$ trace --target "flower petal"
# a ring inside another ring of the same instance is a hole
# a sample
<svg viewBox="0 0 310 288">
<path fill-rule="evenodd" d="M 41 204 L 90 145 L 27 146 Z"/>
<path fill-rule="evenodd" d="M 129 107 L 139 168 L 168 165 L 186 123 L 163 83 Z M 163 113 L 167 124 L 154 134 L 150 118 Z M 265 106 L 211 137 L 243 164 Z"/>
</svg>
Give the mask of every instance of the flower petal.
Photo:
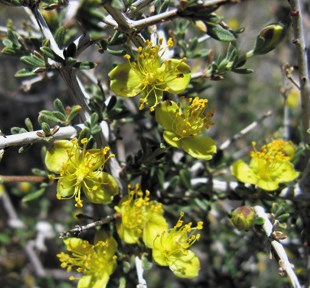
<svg viewBox="0 0 310 288">
<path fill-rule="evenodd" d="M 198 257 L 190 250 L 188 250 L 186 254 L 181 254 L 175 257 L 171 257 L 169 260 L 169 267 L 176 276 L 182 278 L 186 278 L 190 279 L 195 277 L 199 275 L 198 274 L 200 269 L 200 262 Z"/>
<path fill-rule="evenodd" d="M 245 162 L 241 160 L 238 160 L 234 162 L 231 168 L 232 172 L 233 175 L 240 181 L 244 183 L 255 184 L 256 184 L 258 180 L 256 175 L 250 167 Z"/>
<path fill-rule="evenodd" d="M 164 81 L 167 87 L 168 92 L 177 94 L 183 92 L 187 87 L 191 79 L 191 73 L 190 75 L 191 70 L 190 66 L 186 64 L 183 60 L 174 59 L 170 59 L 165 61 L 160 70 L 164 70 Z"/>
<path fill-rule="evenodd" d="M 65 140 L 58 140 L 60 141 L 56 141 L 50 149 L 48 149 L 45 158 L 45 164 L 48 170 L 55 173 L 59 174 L 62 168 L 63 163 L 67 161 L 69 157 L 68 155 L 68 151 L 73 147 L 73 143 L 71 141 Z"/>
<path fill-rule="evenodd" d="M 63 198 L 68 198 L 72 197 L 75 192 L 75 189 L 79 189 L 79 188 L 76 183 L 76 181 L 68 179 L 68 177 L 63 177 L 59 179 L 57 186 L 57 194 L 61 196 Z"/>
<path fill-rule="evenodd" d="M 130 97 L 136 96 L 137 94 L 141 92 L 141 85 L 142 80 L 138 72 L 133 69 L 132 68 L 129 62 L 127 63 L 119 64 L 112 70 L 108 74 L 111 80 L 110 87 L 112 91 L 121 96 Z"/>
<path fill-rule="evenodd" d="M 164 231 L 168 231 L 168 224 L 166 220 L 162 214 L 156 213 L 150 213 L 152 212 L 148 213 L 148 219 L 145 223 L 145 225 L 143 231 L 143 241 L 147 247 L 152 248 L 153 246 L 154 240 L 158 234 L 159 234 Z"/>
<path fill-rule="evenodd" d="M 79 280 L 77 288 L 105 288 L 108 282 L 110 277 L 109 277 L 108 273 L 104 273 L 100 274 L 100 277 L 97 277 L 93 275 L 86 275 L 84 276 Z"/>
<path fill-rule="evenodd" d="M 88 199 L 93 203 L 101 204 L 104 203 L 108 203 L 112 201 L 114 196 L 119 193 L 119 188 L 115 179 L 113 176 L 104 172 L 99 171 L 95 172 L 92 172 L 88 177 L 84 179 L 83 186 L 83 191 Z"/>
<path fill-rule="evenodd" d="M 175 129 L 175 120 L 174 116 L 176 112 L 179 108 L 177 104 L 175 102 L 171 101 L 163 101 L 163 102 L 157 105 L 155 110 L 155 114 L 156 120 L 165 130 L 174 131 Z"/>
<path fill-rule="evenodd" d="M 192 137 L 183 138 L 179 141 L 180 143 L 178 146 L 184 150 L 193 157 L 199 159 L 204 160 L 208 160 L 212 159 L 213 154 L 216 153 L 217 149 L 214 140 L 207 136 L 196 136 Z"/>
<path fill-rule="evenodd" d="M 170 145 L 173 147 L 176 147 L 181 148 L 180 145 L 180 140 L 178 136 L 174 133 L 170 131 L 164 131 L 163 136 L 164 140 Z"/>
</svg>

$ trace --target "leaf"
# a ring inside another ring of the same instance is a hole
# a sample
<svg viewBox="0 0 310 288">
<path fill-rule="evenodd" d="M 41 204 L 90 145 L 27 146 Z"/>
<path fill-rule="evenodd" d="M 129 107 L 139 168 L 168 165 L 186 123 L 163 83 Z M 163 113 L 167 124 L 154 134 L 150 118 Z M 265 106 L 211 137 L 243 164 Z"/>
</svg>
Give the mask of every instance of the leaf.
<svg viewBox="0 0 310 288">
<path fill-rule="evenodd" d="M 93 62 L 89 61 L 81 61 L 83 62 L 78 62 L 75 64 L 74 65 L 75 68 L 82 69 L 86 70 L 95 68 L 96 66 L 97 65 Z"/>
<path fill-rule="evenodd" d="M 40 50 L 44 56 L 45 56 L 55 61 L 62 63 L 63 61 L 64 60 L 55 53 L 54 52 L 50 47 L 44 46 L 40 48 Z"/>
<path fill-rule="evenodd" d="M 55 40 L 57 43 L 59 47 L 63 47 L 64 46 L 64 42 L 66 33 L 66 29 L 62 26 L 60 27 L 59 27 L 56 31 L 54 35 L 55 39 Z"/>
<path fill-rule="evenodd" d="M 235 40 L 235 36 L 229 30 L 225 29 L 219 25 L 213 25 L 207 24 L 207 29 L 208 27 L 207 34 L 208 34 L 213 38 L 220 41 L 226 42 L 230 42 L 234 40 Z"/>
<path fill-rule="evenodd" d="M 59 98 L 56 98 L 53 103 L 54 106 L 57 110 L 58 111 L 65 115 L 66 113 L 66 112 L 65 108 L 63 104 Z"/>
<path fill-rule="evenodd" d="M 28 194 L 24 197 L 22 198 L 22 202 L 27 202 L 32 201 L 40 197 L 44 193 L 46 189 L 44 188 L 42 188 L 34 192 Z"/>
<path fill-rule="evenodd" d="M 67 122 L 70 123 L 71 123 L 72 120 L 77 116 L 80 111 L 81 111 L 82 107 L 78 105 L 74 105 L 72 108 L 70 113 L 68 117 L 67 118 Z"/>
<path fill-rule="evenodd" d="M 24 62 L 26 64 L 31 65 L 29 66 L 40 67 L 45 66 L 45 61 L 37 56 L 36 55 L 32 55 L 30 56 L 23 56 L 20 58 L 22 62 Z"/>
<path fill-rule="evenodd" d="M 36 76 L 36 73 L 33 72 L 33 69 L 29 68 L 24 68 L 16 72 L 14 76 L 20 78 L 27 77 L 31 77 Z"/>
</svg>

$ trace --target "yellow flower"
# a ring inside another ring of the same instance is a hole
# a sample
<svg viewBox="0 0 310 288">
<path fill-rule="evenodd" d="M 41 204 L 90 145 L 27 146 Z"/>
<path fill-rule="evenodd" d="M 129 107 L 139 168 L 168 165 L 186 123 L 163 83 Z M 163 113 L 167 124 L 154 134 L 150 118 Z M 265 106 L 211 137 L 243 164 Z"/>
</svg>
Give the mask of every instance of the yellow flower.
<svg viewBox="0 0 310 288">
<path fill-rule="evenodd" d="M 151 248 L 153 244 L 153 240 L 160 231 L 167 229 L 168 225 L 163 215 L 163 208 L 162 204 L 155 201 L 150 201 L 150 193 L 147 189 L 144 194 L 138 183 L 134 190 L 129 184 L 129 194 L 123 198 L 115 209 L 122 216 L 117 221 L 116 225 L 117 231 L 121 239 L 130 244 L 139 243 L 141 237 L 146 246 Z"/>
<path fill-rule="evenodd" d="M 216 151 L 216 146 L 214 141 L 209 137 L 203 135 L 204 131 L 214 124 L 210 119 L 213 115 L 213 113 L 207 113 L 208 103 L 208 99 L 190 98 L 186 99 L 185 97 L 181 97 L 179 105 L 172 101 L 165 101 L 156 107 L 155 115 L 157 121 L 165 130 L 163 136 L 165 140 L 169 145 L 182 149 L 195 158 L 205 160 L 210 160 Z"/>
<path fill-rule="evenodd" d="M 109 147 L 106 147 L 102 149 L 86 149 L 86 138 L 82 139 L 83 146 L 82 150 L 79 146 L 76 138 L 71 141 L 65 140 L 56 141 L 50 150 L 48 150 L 45 159 L 46 168 L 60 176 L 49 176 L 53 179 L 59 179 L 57 187 L 57 199 L 70 199 L 74 197 L 76 202 L 76 207 L 83 207 L 83 202 L 81 199 L 81 190 L 85 193 L 86 197 L 93 203 L 107 203 L 112 201 L 114 196 L 120 192 L 116 181 L 113 176 L 102 171 L 104 165 L 110 158 L 114 156 L 113 154 L 108 155 Z"/>
<path fill-rule="evenodd" d="M 153 45 L 153 43 L 147 40 L 143 48 L 139 46 L 137 58 L 135 62 L 130 61 L 131 57 L 127 54 L 125 56 L 128 62 L 116 66 L 109 74 L 111 80 L 110 87 L 117 95 L 128 97 L 133 97 L 140 93 L 141 96 L 139 109 L 144 109 L 144 103 L 152 110 L 162 99 L 164 91 L 171 93 L 180 93 L 185 90 L 191 78 L 190 71 L 190 67 L 185 63 L 186 59 L 170 59 L 162 61 L 161 58 L 166 50 L 167 49 L 161 47 L 162 39 L 160 39 L 160 45 Z M 170 49 L 173 45 L 172 39 L 168 39 L 168 46 Z"/>
<path fill-rule="evenodd" d="M 299 173 L 295 170 L 293 165 L 290 161 L 293 157 L 295 153 L 294 143 L 280 139 L 276 139 L 262 147 L 261 151 L 257 151 L 255 148 L 256 143 L 253 143 L 253 150 L 250 155 L 252 159 L 249 165 L 241 160 L 236 161 L 232 166 L 232 173 L 239 181 L 255 185 L 267 191 L 273 191 L 277 189 L 280 183 L 286 183 L 291 181 L 298 177 Z"/>
<path fill-rule="evenodd" d="M 184 214 L 182 212 L 180 218 L 174 228 L 163 231 L 155 237 L 152 249 L 152 255 L 155 262 L 162 266 L 168 266 L 177 277 L 186 278 L 193 278 L 198 275 L 200 267 L 200 261 L 193 251 L 188 249 L 200 238 L 200 234 L 195 234 L 196 231 L 203 229 L 203 224 L 200 220 L 196 227 L 192 227 L 192 223 L 183 224 L 182 218 Z"/>
<path fill-rule="evenodd" d="M 61 268 L 66 268 L 68 272 L 71 272 L 73 267 L 76 267 L 76 271 L 85 275 L 80 278 L 70 277 L 70 280 L 79 280 L 77 288 L 105 288 L 111 275 L 114 271 L 116 267 L 116 259 L 115 252 L 117 248 L 117 241 L 111 236 L 104 236 L 103 240 L 99 240 L 93 245 L 88 242 L 88 241 L 77 238 L 69 238 L 64 241 L 69 254 L 62 252 L 57 255 L 61 263 Z"/>
</svg>

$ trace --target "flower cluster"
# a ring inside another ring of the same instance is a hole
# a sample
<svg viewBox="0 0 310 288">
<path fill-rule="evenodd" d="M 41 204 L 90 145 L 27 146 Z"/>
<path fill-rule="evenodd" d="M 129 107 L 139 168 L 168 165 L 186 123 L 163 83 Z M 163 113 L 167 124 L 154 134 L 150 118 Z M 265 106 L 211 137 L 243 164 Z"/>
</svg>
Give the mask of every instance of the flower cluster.
<svg viewBox="0 0 310 288">
<path fill-rule="evenodd" d="M 76 202 L 76 207 L 83 207 L 83 201 L 81 198 L 81 192 L 82 190 L 90 202 L 99 204 L 100 203 L 108 203 L 112 201 L 114 196 L 120 192 L 116 181 L 113 176 L 102 171 L 105 164 L 114 154 L 109 154 L 109 146 L 102 149 L 86 149 L 87 138 L 82 139 L 83 148 L 81 149 L 75 137 L 72 141 L 64 140 L 56 141 L 52 147 L 46 152 L 45 163 L 48 170 L 59 175 L 60 176 L 50 175 L 50 179 L 58 179 L 57 192 L 57 199 L 70 199 L 74 197 Z"/>
<path fill-rule="evenodd" d="M 155 107 L 162 99 L 164 91 L 177 94 L 183 92 L 189 83 L 191 78 L 190 71 L 190 67 L 185 63 L 186 59 L 170 59 L 162 61 L 161 58 L 167 49 L 162 47 L 163 40 L 161 38 L 158 45 L 153 45 L 153 43 L 147 40 L 143 47 L 138 47 L 138 54 L 135 61 L 131 61 L 131 56 L 126 53 L 125 57 L 129 62 L 118 65 L 112 70 L 110 71 L 109 75 L 111 82 L 110 87 L 118 96 L 133 97 L 140 93 L 140 109 L 144 109 L 145 103 L 153 111 Z M 168 48 L 174 47 L 172 39 L 168 39 Z"/>
<path fill-rule="evenodd" d="M 139 243 L 141 237 L 146 246 L 151 247 L 154 238 L 159 232 L 168 228 L 168 225 L 163 215 L 163 205 L 156 201 L 150 201 L 149 197 L 150 193 L 147 189 L 145 193 L 140 189 L 139 183 L 134 188 L 129 184 L 129 193 L 127 196 L 123 197 L 119 204 L 115 208 L 116 212 L 120 214 L 121 218 L 117 220 L 116 226 L 119 236 L 127 243 L 133 244 L 134 243 Z"/>
<path fill-rule="evenodd" d="M 158 105 L 155 112 L 157 122 L 162 125 L 165 130 L 163 136 L 166 142 L 170 145 L 182 149 L 188 153 L 194 158 L 206 160 L 210 160 L 216 151 L 216 146 L 214 141 L 210 137 L 203 135 L 204 131 L 214 124 L 210 119 L 214 115 L 211 112 L 207 113 L 208 103 L 208 99 L 190 98 L 181 97 L 180 101 L 178 104 L 172 101 L 165 101 Z"/>
<path fill-rule="evenodd" d="M 111 275 L 114 271 L 116 267 L 116 259 L 115 252 L 117 248 L 117 241 L 111 236 L 104 235 L 101 240 L 97 239 L 94 244 L 90 244 L 88 241 L 77 238 L 69 238 L 64 240 L 67 250 L 70 254 L 62 252 L 57 255 L 61 263 L 61 268 L 66 268 L 68 272 L 71 272 L 73 267 L 76 267 L 77 272 L 85 274 L 80 278 L 70 277 L 70 280 L 79 280 L 77 288 L 105 288 Z"/>
<path fill-rule="evenodd" d="M 255 185 L 260 188 L 267 191 L 273 191 L 278 189 L 280 183 L 286 183 L 292 181 L 300 174 L 295 170 L 293 165 L 290 161 L 293 157 L 295 153 L 295 148 L 293 143 L 281 139 L 277 139 L 261 147 L 261 151 L 257 151 L 255 147 L 257 143 L 253 143 L 253 150 L 250 154 L 251 160 L 249 165 L 241 160 L 236 161 L 232 166 L 232 173 L 239 181 Z"/>
<path fill-rule="evenodd" d="M 120 201 L 119 205 L 114 208 L 121 215 L 120 219 L 117 223 L 117 231 L 121 239 L 128 243 L 139 243 L 141 238 L 147 247 L 152 249 L 153 260 L 159 265 L 164 266 L 168 266 L 177 277 L 188 278 L 192 278 L 197 276 L 200 268 L 200 263 L 198 257 L 189 249 L 200 236 L 200 234 L 195 234 L 196 230 L 202 230 L 202 222 L 198 222 L 197 227 L 192 227 L 192 223 L 183 224 L 182 218 L 184 214 L 182 213 L 180 218 L 174 228 L 170 229 L 163 215 L 163 209 L 162 204 L 156 201 L 150 201 L 148 190 L 144 194 L 137 184 L 134 190 L 130 188 L 129 195 Z"/>
</svg>

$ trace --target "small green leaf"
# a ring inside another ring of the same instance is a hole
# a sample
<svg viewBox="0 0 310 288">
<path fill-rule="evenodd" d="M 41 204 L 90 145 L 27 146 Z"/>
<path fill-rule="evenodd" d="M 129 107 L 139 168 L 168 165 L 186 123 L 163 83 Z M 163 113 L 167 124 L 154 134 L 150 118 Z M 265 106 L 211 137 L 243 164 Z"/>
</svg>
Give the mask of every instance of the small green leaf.
<svg viewBox="0 0 310 288">
<path fill-rule="evenodd" d="M 42 125 L 45 122 L 50 122 L 50 121 L 52 122 L 59 123 L 59 119 L 55 116 L 53 114 L 51 111 L 43 110 L 39 112 L 38 122 Z"/>
<path fill-rule="evenodd" d="M 77 116 L 80 111 L 81 111 L 82 107 L 78 105 L 74 105 L 71 110 L 69 116 L 67 118 L 67 122 L 70 123 L 71 123 L 72 120 Z"/>
<path fill-rule="evenodd" d="M 64 46 L 64 42 L 66 33 L 66 29 L 62 26 L 60 27 L 59 27 L 56 31 L 54 35 L 55 39 L 55 40 L 57 43 L 59 47 L 63 47 Z"/>
<path fill-rule="evenodd" d="M 98 125 L 93 126 L 91 129 L 91 134 L 95 135 L 96 134 L 100 132 L 101 132 L 101 128 L 100 125 L 96 124 Z"/>
<path fill-rule="evenodd" d="M 60 99 L 56 98 L 53 103 L 54 106 L 57 110 L 58 111 L 62 113 L 62 114 L 66 114 L 66 111 L 64 106 Z"/>
<path fill-rule="evenodd" d="M 98 123 L 99 117 L 97 113 L 92 113 L 90 121 L 91 124 L 94 125 Z"/>
<path fill-rule="evenodd" d="M 109 48 L 107 48 L 107 52 L 113 55 L 120 56 L 122 56 L 126 54 L 127 53 L 126 50 L 123 49 L 119 50 L 113 50 Z"/>
<path fill-rule="evenodd" d="M 33 126 L 31 121 L 30 118 L 26 118 L 25 120 L 25 124 L 28 130 L 29 131 L 33 131 Z"/>
<path fill-rule="evenodd" d="M 45 61 L 37 56 L 36 55 L 32 55 L 30 56 L 23 56 L 20 58 L 22 62 L 24 62 L 26 64 L 31 65 L 29 66 L 40 67 L 45 66 Z"/>
<path fill-rule="evenodd" d="M 44 193 L 46 189 L 44 188 L 42 188 L 34 192 L 28 194 L 24 197 L 22 198 L 22 202 L 27 202 L 32 201 L 40 197 Z"/>
<path fill-rule="evenodd" d="M 4 47 L 1 51 L 2 54 L 9 55 L 15 55 L 17 53 L 16 49 L 15 49 L 11 47 L 8 46 Z"/>
<path fill-rule="evenodd" d="M 66 115 L 58 111 L 54 111 L 52 112 L 53 116 L 54 116 L 61 122 L 66 122 Z"/>
<path fill-rule="evenodd" d="M 44 170 L 37 168 L 32 168 L 31 171 L 34 175 L 39 176 L 47 176 L 47 172 Z"/>
<path fill-rule="evenodd" d="M 206 23 L 207 25 L 207 34 L 208 34 L 213 38 L 220 41 L 226 42 L 230 42 L 234 40 L 235 40 L 235 36 L 229 30 L 225 29 L 219 25 L 211 25 Z"/>
<path fill-rule="evenodd" d="M 33 69 L 29 68 L 24 68 L 16 72 L 16 74 L 14 76 L 19 78 L 28 77 L 36 76 L 36 73 L 33 72 Z"/>
<path fill-rule="evenodd" d="M 84 70 L 83 69 L 85 70 L 92 69 L 96 67 L 96 64 L 92 62 L 88 61 L 81 61 L 83 62 L 78 62 L 75 64 L 74 65 L 75 69 L 76 68 Z"/>
<path fill-rule="evenodd" d="M 51 132 L 50 131 L 51 129 L 48 123 L 44 122 L 41 124 L 42 128 L 42 129 L 46 137 L 51 136 Z"/>
</svg>

